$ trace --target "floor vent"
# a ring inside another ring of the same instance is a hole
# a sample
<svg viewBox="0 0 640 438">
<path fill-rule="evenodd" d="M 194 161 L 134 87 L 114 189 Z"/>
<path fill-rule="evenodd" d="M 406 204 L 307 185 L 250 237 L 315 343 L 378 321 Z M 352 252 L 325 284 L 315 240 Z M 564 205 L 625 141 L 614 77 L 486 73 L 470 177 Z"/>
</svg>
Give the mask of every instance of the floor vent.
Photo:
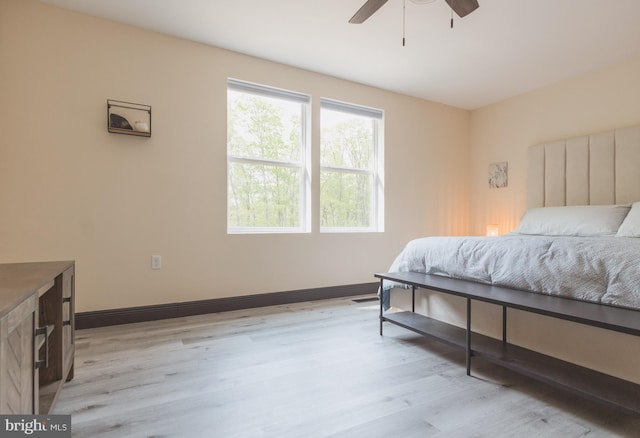
<svg viewBox="0 0 640 438">
<path fill-rule="evenodd" d="M 378 301 L 378 298 L 376 297 L 371 297 L 369 298 L 353 299 L 352 301 L 357 303 L 361 303 L 368 302 Z"/>
</svg>

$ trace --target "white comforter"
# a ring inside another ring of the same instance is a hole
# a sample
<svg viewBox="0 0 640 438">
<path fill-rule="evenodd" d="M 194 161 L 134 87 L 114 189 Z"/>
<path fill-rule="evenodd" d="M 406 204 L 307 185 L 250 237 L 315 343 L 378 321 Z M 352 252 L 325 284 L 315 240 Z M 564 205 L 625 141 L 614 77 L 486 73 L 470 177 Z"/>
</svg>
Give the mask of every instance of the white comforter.
<svg viewBox="0 0 640 438">
<path fill-rule="evenodd" d="M 640 308 L 640 239 L 608 237 L 554 237 L 511 234 L 499 237 L 429 237 L 411 241 L 397 257 L 388 272 L 403 272 L 412 271 L 467 279 L 496 285 L 626 307 Z M 389 282 L 384 289 L 395 286 Z"/>
</svg>

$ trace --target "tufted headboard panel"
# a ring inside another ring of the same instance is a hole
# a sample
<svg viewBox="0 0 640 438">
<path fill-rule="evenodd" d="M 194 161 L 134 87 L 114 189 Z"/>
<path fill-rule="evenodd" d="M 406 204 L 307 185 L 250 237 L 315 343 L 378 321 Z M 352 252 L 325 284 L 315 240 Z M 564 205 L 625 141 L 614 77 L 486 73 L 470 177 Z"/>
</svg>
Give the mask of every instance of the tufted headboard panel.
<svg viewBox="0 0 640 438">
<path fill-rule="evenodd" d="M 528 208 L 547 206 L 620 204 L 640 201 L 640 126 L 600 133 L 541 144 L 528 148 L 528 162 L 527 203 Z"/>
</svg>

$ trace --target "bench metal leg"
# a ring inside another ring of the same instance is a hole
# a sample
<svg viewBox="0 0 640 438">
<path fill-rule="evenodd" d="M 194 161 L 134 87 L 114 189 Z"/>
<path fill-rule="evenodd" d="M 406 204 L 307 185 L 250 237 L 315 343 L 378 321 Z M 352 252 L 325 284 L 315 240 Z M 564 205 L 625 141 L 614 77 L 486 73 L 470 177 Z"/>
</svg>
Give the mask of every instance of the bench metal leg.
<svg viewBox="0 0 640 438">
<path fill-rule="evenodd" d="M 502 338 L 503 346 L 506 345 L 507 341 L 507 308 L 506 306 L 502 306 Z"/>
<path fill-rule="evenodd" d="M 412 287 L 412 312 L 416 313 L 415 312 L 415 294 L 416 288 L 413 284 Z"/>
<path fill-rule="evenodd" d="M 466 374 L 470 377 L 471 365 L 471 299 L 467 298 L 467 320 L 466 343 Z"/>
<path fill-rule="evenodd" d="M 379 313 L 379 331 L 381 337 L 383 334 L 383 313 L 384 291 L 383 284 L 385 279 L 381 279 L 380 282 L 380 291 L 379 306 L 380 304 Z"/>
</svg>

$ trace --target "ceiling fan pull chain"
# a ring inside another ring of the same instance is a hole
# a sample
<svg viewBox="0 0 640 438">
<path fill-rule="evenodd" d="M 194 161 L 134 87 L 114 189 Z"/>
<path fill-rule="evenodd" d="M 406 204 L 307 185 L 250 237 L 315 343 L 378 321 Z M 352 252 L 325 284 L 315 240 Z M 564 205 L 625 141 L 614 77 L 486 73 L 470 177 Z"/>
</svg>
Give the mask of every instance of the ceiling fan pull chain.
<svg viewBox="0 0 640 438">
<path fill-rule="evenodd" d="M 403 0 L 403 22 L 402 29 L 403 34 L 402 39 L 402 46 L 405 47 L 405 40 L 406 30 L 405 32 L 406 24 L 406 0 Z"/>
<path fill-rule="evenodd" d="M 451 15 L 450 24 L 450 28 L 453 29 L 454 25 L 453 10 L 451 7 Z"/>
</svg>

